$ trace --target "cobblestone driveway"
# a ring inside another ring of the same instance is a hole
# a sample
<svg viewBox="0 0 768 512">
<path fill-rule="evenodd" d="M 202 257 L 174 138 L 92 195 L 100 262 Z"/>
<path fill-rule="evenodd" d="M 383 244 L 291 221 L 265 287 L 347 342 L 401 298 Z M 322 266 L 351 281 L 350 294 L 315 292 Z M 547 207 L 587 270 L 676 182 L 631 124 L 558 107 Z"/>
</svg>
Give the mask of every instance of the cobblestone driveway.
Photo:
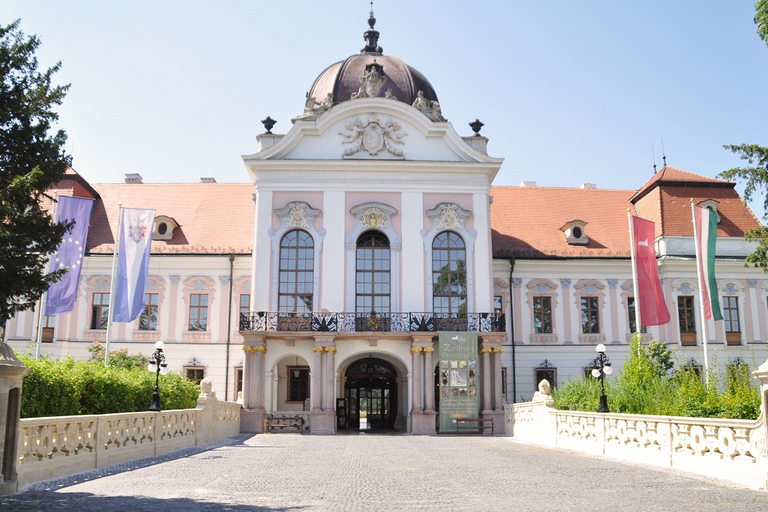
<svg viewBox="0 0 768 512">
<path fill-rule="evenodd" d="M 24 492 L 0 498 L 0 512 L 69 510 L 109 512 L 210 511 L 536 511 L 681 511 L 768 510 L 768 493 L 736 488 L 725 483 L 641 466 L 621 464 L 575 453 L 516 444 L 508 437 L 470 436 L 341 435 L 325 436 L 276 434 L 235 437 L 215 444 L 29 486 Z"/>
</svg>

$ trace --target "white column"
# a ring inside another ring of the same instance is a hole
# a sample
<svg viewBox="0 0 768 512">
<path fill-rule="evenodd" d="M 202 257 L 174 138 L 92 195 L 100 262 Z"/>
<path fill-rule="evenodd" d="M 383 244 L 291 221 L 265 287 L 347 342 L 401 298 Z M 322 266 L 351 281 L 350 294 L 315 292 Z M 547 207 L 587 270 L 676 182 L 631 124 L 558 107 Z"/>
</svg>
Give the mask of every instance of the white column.
<svg viewBox="0 0 768 512">
<path fill-rule="evenodd" d="M 492 375 L 491 373 L 490 356 L 489 352 L 493 349 L 485 348 L 481 350 L 483 365 L 483 411 L 491 411 L 491 402 L 492 396 L 491 381 Z"/>
<path fill-rule="evenodd" d="M 323 381 L 322 377 L 323 373 L 322 366 L 322 361 L 323 347 L 313 347 L 314 357 L 314 363 L 311 375 L 311 401 L 312 405 L 311 410 L 313 412 L 318 412 L 322 411 L 322 397 Z"/>
<path fill-rule="evenodd" d="M 434 396 L 435 387 L 434 378 L 434 369 L 433 354 L 434 348 L 430 347 L 426 347 L 423 349 L 424 353 L 424 363 L 425 370 L 424 374 L 425 396 L 424 410 L 428 412 L 434 412 L 434 403 L 435 405 Z"/>
<path fill-rule="evenodd" d="M 316 269 L 316 272 L 321 272 L 320 291 L 320 304 L 315 305 L 315 312 L 324 309 L 333 312 L 341 312 L 345 311 L 344 289 L 354 287 L 348 283 L 345 287 L 345 266 L 354 266 L 349 260 L 345 262 L 345 243 L 344 238 L 347 230 L 345 224 L 346 208 L 345 191 L 325 191 L 323 197 L 322 217 L 326 232 L 323 244 L 322 255 L 322 269 Z M 354 311 L 354 301 L 351 305 L 347 304 L 348 311 Z"/>
<path fill-rule="evenodd" d="M 401 204 L 402 224 L 402 248 L 400 255 L 402 263 L 401 282 L 392 282 L 393 290 L 397 290 L 401 298 L 400 311 L 405 312 L 423 312 L 431 310 L 426 303 L 426 290 L 422 285 L 425 281 L 425 262 L 424 243 L 420 232 L 424 227 L 424 211 L 423 194 L 419 192 L 403 192 Z"/>
<path fill-rule="evenodd" d="M 503 387 L 502 376 L 502 348 L 494 348 L 493 359 L 494 383 L 493 382 L 494 394 L 494 411 L 499 412 L 503 412 L 502 385 Z"/>
<path fill-rule="evenodd" d="M 412 413 L 418 413 L 423 412 L 421 396 L 421 384 L 422 374 L 421 367 L 423 363 L 421 356 L 421 348 L 417 347 L 411 348 L 412 360 L 412 373 L 413 377 L 412 398 Z"/>
<path fill-rule="evenodd" d="M 475 259 L 475 280 L 475 299 L 474 312 L 493 312 L 492 297 L 493 293 L 492 286 L 493 281 L 492 268 L 492 258 L 489 200 L 488 193 L 474 193 L 473 198 L 473 205 L 474 227 L 477 232 L 474 255 Z"/>
<path fill-rule="evenodd" d="M 334 369 L 335 363 L 335 357 L 336 347 L 326 347 L 325 350 L 325 390 L 325 397 L 323 410 L 326 412 L 333 412 L 335 408 L 335 393 L 334 389 L 335 381 L 335 373 Z"/>
<path fill-rule="evenodd" d="M 270 271 L 271 253 L 270 240 L 268 233 L 271 226 L 273 198 L 271 191 L 256 191 L 253 195 L 255 206 L 253 253 L 253 261 L 251 285 L 251 311 L 270 311 L 269 301 L 271 286 Z"/>
</svg>

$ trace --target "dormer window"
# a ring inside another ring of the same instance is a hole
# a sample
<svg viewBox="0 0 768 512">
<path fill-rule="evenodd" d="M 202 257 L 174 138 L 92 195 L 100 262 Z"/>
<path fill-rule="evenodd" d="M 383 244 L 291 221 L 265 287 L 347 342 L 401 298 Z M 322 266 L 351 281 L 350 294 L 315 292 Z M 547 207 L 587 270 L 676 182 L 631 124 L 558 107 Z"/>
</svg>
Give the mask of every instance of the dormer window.
<svg viewBox="0 0 768 512">
<path fill-rule="evenodd" d="M 155 220 L 153 234 L 153 240 L 172 240 L 174 229 L 180 225 L 172 218 L 164 215 L 155 216 Z"/>
<path fill-rule="evenodd" d="M 717 215 L 717 223 L 719 224 L 722 222 L 721 217 L 718 211 L 719 202 L 715 200 L 711 199 L 707 199 L 698 203 L 698 206 L 714 211 Z"/>
<path fill-rule="evenodd" d="M 559 228 L 564 232 L 568 245 L 588 245 L 589 239 L 586 235 L 585 230 L 586 222 L 579 220 L 573 220 L 568 222 L 563 227 Z"/>
</svg>

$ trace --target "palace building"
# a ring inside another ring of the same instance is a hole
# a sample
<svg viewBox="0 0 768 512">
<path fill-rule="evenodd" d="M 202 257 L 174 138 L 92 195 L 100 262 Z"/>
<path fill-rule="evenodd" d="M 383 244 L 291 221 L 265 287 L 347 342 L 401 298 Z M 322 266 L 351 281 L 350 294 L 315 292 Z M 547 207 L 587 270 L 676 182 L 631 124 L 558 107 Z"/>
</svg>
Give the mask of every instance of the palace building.
<svg viewBox="0 0 768 512">
<path fill-rule="evenodd" d="M 88 358 L 88 345 L 106 342 L 112 266 L 119 205 L 156 210 L 144 312 L 132 323 L 114 323 L 109 333 L 110 347 L 149 355 L 156 340 L 163 340 L 169 367 L 197 380 L 208 378 L 220 399 L 242 401 L 242 431 L 261 432 L 266 416 L 301 415 L 312 433 L 330 434 L 346 430 L 369 429 L 425 434 L 451 431 L 452 416 L 494 419 L 496 433 L 503 431 L 504 404 L 531 398 L 541 378 L 555 385 L 589 370 L 601 342 L 615 367 L 623 363 L 636 325 L 627 211 L 655 222 L 658 269 L 672 320 L 666 325 L 643 328 L 643 339 L 664 341 L 682 364 L 703 365 L 703 345 L 690 202 L 712 208 L 719 214 L 716 273 L 725 322 L 707 322 L 707 346 L 719 365 L 761 362 L 768 354 L 768 280 L 762 271 L 744 266 L 744 258 L 755 249 L 742 235 L 760 224 L 730 183 L 665 166 L 635 190 L 604 190 L 586 182 L 581 188 L 547 188 L 528 181 L 516 187 L 492 186 L 503 160 L 489 155 L 479 121 L 462 135 L 444 118 L 434 85 L 415 68 L 382 51 L 372 14 L 361 52 L 328 66 L 315 80 L 288 133 L 274 134 L 268 117 L 256 153 L 243 157 L 249 183 L 144 183 L 140 175 L 127 175 L 125 183 L 91 184 L 71 169 L 58 188 L 58 193 L 96 199 L 74 312 L 52 318 L 27 310 L 8 322 L 5 340 L 18 350 L 33 351 L 40 332 L 42 352 Z M 468 410 L 450 413 L 459 401 Z M 467 345 L 450 345 L 459 338 Z"/>
</svg>

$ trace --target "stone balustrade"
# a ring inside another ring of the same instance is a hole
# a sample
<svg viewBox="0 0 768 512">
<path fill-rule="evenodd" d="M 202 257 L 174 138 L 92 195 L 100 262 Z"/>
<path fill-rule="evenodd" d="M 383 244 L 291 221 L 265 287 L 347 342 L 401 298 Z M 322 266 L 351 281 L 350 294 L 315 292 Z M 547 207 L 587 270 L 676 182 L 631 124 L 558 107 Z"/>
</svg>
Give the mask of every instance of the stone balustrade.
<svg viewBox="0 0 768 512">
<path fill-rule="evenodd" d="M 211 442 L 238 434 L 240 429 L 240 404 L 220 401 L 211 392 L 203 392 L 195 409 L 96 415 L 68 416 L 24 419 L 20 420 L 17 450 L 17 471 L 19 488 L 38 481 L 52 479 L 128 461 L 162 454 Z"/>
<path fill-rule="evenodd" d="M 768 361 L 752 374 L 761 381 L 762 411 L 757 421 L 601 413 L 556 410 L 548 393 L 537 392 L 532 402 L 505 405 L 507 432 L 511 432 L 516 441 L 547 446 L 555 446 L 628 461 L 652 464 L 729 480 L 754 489 L 768 489 L 768 426 L 766 422 L 768 391 Z"/>
</svg>

